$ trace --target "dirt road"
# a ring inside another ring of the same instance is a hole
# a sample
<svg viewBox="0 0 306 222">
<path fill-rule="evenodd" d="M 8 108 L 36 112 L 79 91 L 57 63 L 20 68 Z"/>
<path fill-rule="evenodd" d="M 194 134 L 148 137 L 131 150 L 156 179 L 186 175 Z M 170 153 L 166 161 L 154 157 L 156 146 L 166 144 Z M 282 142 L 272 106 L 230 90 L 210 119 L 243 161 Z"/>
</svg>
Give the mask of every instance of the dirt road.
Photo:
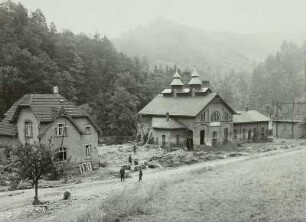
<svg viewBox="0 0 306 222">
<path fill-rule="evenodd" d="M 300 156 L 305 156 L 304 161 L 306 165 L 306 150 L 290 152 L 282 151 L 275 151 L 267 153 L 263 153 L 252 156 L 246 156 L 213 161 L 200 163 L 169 170 L 155 171 L 145 171 L 144 179 L 144 183 L 148 183 L 157 179 L 164 178 L 170 178 L 175 175 L 179 175 L 187 172 L 209 167 L 215 169 L 208 172 L 191 182 L 185 182 L 177 184 L 173 190 L 169 192 L 169 201 L 174 201 L 169 203 L 163 203 L 163 206 L 169 206 L 171 211 L 171 204 L 177 202 L 183 212 L 190 210 L 189 208 L 196 209 L 199 204 L 203 206 L 198 214 L 195 218 L 202 219 L 202 210 L 206 208 L 215 211 L 211 207 L 228 201 L 229 207 L 238 200 L 234 198 L 237 194 L 236 188 L 245 192 L 238 201 L 248 201 L 248 195 L 256 188 L 256 184 L 264 183 L 280 183 L 280 177 L 269 175 L 263 178 L 262 174 L 266 175 L 267 170 L 266 165 L 270 166 L 272 162 L 280 158 L 279 163 L 283 167 L 287 165 L 293 166 L 297 162 L 301 168 L 306 170 L 306 166 L 299 160 Z M 40 189 L 40 199 L 52 203 L 47 211 L 42 210 L 41 214 L 33 211 L 31 204 L 33 196 L 33 190 L 15 191 L 0 194 L 0 221 L 11 221 L 19 219 L 23 221 L 27 219 L 32 221 L 35 217 L 37 221 L 56 221 L 68 214 L 72 214 L 77 211 L 79 212 L 88 208 L 90 204 L 95 204 L 95 200 L 105 198 L 115 192 L 121 191 L 124 187 L 134 185 L 137 181 L 137 175 L 123 183 L 116 179 L 110 179 L 102 181 L 78 184 L 58 188 Z M 71 201 L 60 201 L 65 190 L 71 191 L 73 197 Z M 163 212 L 162 208 L 157 210 L 156 218 L 159 222 L 161 218 L 166 220 L 167 216 L 157 212 Z M 199 196 L 201 193 L 203 202 L 192 202 L 192 196 Z M 186 220 L 190 215 L 187 213 L 185 218 L 180 214 Z M 181 192 L 180 195 L 173 196 L 177 192 Z M 245 178 L 249 178 L 249 180 L 242 182 Z M 227 201 L 223 202 L 222 198 L 226 198 Z M 288 176 L 288 171 L 283 174 Z M 179 196 L 181 201 L 176 200 Z M 147 218 L 141 218 L 142 221 Z M 213 201 L 216 197 L 217 201 Z M 226 195 L 229 193 L 233 195 Z"/>
</svg>

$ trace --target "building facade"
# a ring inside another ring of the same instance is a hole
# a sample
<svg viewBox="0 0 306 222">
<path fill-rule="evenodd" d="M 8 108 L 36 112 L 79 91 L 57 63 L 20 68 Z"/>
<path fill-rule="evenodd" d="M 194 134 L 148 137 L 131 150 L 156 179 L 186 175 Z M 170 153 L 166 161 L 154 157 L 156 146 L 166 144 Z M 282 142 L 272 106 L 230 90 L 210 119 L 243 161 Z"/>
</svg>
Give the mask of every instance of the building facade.
<svg viewBox="0 0 306 222">
<path fill-rule="evenodd" d="M 0 144 L 15 146 L 19 144 L 32 143 L 41 143 L 48 146 L 55 151 L 55 159 L 57 162 L 66 163 L 77 171 L 83 171 L 95 169 L 99 167 L 98 148 L 98 139 L 99 129 L 86 113 L 60 95 L 55 90 L 55 94 L 27 94 L 14 103 L 12 107 L 5 113 L 5 117 L 0 123 Z"/>
<path fill-rule="evenodd" d="M 231 142 L 233 131 L 233 115 L 236 112 L 216 93 L 212 92 L 207 83 L 200 80 L 199 75 L 195 68 L 187 87 L 182 82 L 178 71 L 174 74 L 170 89 L 165 89 L 162 93 L 158 95 L 146 106 L 139 112 L 141 119 L 141 126 L 142 130 L 147 132 L 152 142 L 161 146 L 184 146 L 191 150 L 196 146 L 200 146 L 205 145 L 210 146 L 227 142 Z"/>
<path fill-rule="evenodd" d="M 245 111 L 240 111 L 235 114 L 233 118 L 234 131 L 233 136 L 233 140 L 238 141 L 244 142 L 248 142 L 260 140 L 263 140 L 267 138 L 269 133 L 268 130 L 270 119 L 264 115 L 255 110 L 248 110 L 248 109 Z"/>
<path fill-rule="evenodd" d="M 301 117 L 288 118 L 284 117 L 277 117 L 273 119 L 273 136 L 276 138 L 280 138 L 297 139 L 306 138 L 306 124 L 305 117 L 301 116 Z"/>
</svg>

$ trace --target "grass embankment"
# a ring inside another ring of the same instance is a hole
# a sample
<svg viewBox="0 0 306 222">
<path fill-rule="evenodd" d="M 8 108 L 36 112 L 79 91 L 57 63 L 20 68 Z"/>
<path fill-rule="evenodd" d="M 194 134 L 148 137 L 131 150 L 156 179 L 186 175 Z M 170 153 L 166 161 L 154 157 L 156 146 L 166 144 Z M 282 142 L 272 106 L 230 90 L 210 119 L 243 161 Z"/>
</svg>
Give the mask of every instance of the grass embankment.
<svg viewBox="0 0 306 222">
<path fill-rule="evenodd" d="M 95 207 L 88 209 L 88 211 L 79 215 L 76 221 L 79 222 L 94 222 L 98 221 L 109 222 L 120 221 L 131 216 L 135 216 L 145 214 L 150 214 L 150 210 L 147 206 L 150 202 L 159 197 L 168 186 L 169 184 L 164 180 L 160 180 L 150 185 L 143 183 L 139 183 L 136 185 L 125 187 L 122 191 L 103 201 L 99 201 Z"/>
<path fill-rule="evenodd" d="M 131 217 L 142 215 L 148 215 L 152 214 L 154 210 L 154 206 L 151 205 L 153 202 L 155 206 L 160 197 L 164 195 L 166 190 L 175 184 L 190 180 L 194 177 L 195 174 L 200 174 L 207 171 L 211 170 L 210 166 L 195 170 L 176 176 L 166 179 L 159 179 L 149 183 L 143 182 L 128 186 L 127 186 L 120 192 L 103 201 L 98 201 L 94 207 L 92 206 L 85 212 L 81 212 L 74 221 L 79 222 L 96 222 L 100 221 L 107 222 L 115 222 L 127 220 Z"/>
</svg>

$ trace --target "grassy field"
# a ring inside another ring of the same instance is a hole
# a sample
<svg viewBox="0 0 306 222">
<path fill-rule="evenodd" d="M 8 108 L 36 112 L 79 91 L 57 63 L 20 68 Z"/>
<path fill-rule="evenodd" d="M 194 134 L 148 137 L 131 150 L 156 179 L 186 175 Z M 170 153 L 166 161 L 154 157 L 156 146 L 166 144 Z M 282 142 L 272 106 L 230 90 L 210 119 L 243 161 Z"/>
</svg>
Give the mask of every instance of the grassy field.
<svg viewBox="0 0 306 222">
<path fill-rule="evenodd" d="M 184 180 L 168 188 L 164 195 L 159 199 L 150 203 L 151 215 L 143 215 L 135 217 L 130 221 L 306 221 L 306 150 L 302 150 L 293 152 L 234 163 L 227 166 L 203 173 L 199 171 L 193 174 L 193 179 Z"/>
<path fill-rule="evenodd" d="M 217 168 L 203 168 L 176 175 L 166 180 L 160 179 L 148 185 L 139 184 L 135 187 L 130 187 L 126 189 L 102 203 L 97 204 L 97 208 L 79 216 L 77 221 L 170 221 L 291 221 L 306 221 L 306 150 L 298 150 L 280 154 L 234 162 Z"/>
</svg>

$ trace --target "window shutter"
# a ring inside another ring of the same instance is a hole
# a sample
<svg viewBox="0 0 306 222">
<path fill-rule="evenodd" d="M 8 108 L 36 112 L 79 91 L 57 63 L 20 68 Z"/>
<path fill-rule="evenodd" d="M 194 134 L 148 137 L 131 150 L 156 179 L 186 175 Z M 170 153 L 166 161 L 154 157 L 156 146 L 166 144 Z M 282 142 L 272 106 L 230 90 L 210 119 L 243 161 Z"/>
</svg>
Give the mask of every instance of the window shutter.
<svg viewBox="0 0 306 222">
<path fill-rule="evenodd" d="M 58 129 L 57 131 L 57 127 L 55 127 L 55 135 L 57 135 Z"/>
<path fill-rule="evenodd" d="M 30 131 L 30 135 L 33 136 L 33 125 L 31 123 Z"/>
<path fill-rule="evenodd" d="M 68 127 L 66 126 L 64 126 L 64 136 L 68 136 L 68 132 L 67 134 L 68 130 L 67 131 Z"/>
</svg>

